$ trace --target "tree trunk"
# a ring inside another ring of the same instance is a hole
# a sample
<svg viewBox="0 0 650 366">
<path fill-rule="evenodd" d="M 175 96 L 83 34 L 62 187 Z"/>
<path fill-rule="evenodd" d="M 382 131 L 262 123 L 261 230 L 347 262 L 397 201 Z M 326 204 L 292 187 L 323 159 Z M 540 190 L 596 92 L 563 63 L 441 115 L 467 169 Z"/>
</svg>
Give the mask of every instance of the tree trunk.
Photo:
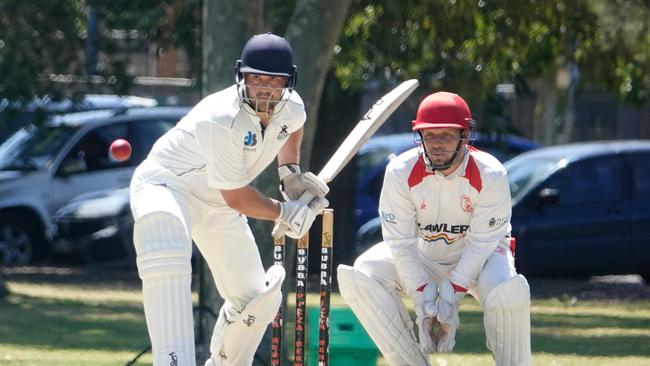
<svg viewBox="0 0 650 366">
<path fill-rule="evenodd" d="M 298 91 L 305 103 L 307 114 L 307 119 L 301 154 L 301 164 L 306 172 L 309 166 L 316 127 L 319 101 L 335 45 L 339 37 L 349 6 L 350 0 L 298 0 L 285 36 L 294 50 L 294 63 L 299 66 Z M 232 70 L 244 43 L 252 34 L 264 31 L 262 15 L 263 1 L 245 2 L 228 1 L 224 4 L 217 5 L 213 2 L 206 1 L 204 7 L 204 79 L 203 95 L 230 85 L 234 77 Z M 272 264 L 272 239 L 270 234 L 273 223 L 250 219 L 249 223 L 259 248 L 265 268 Z M 200 288 L 199 301 L 201 306 L 207 306 L 216 314 L 223 301 L 217 293 L 207 266 L 204 265 L 200 272 Z M 266 195 L 280 199 L 276 166 L 273 164 L 254 180 L 253 185 Z M 209 345 L 214 319 L 206 312 L 200 312 L 199 331 L 197 350 L 200 359 L 205 359 L 209 353 Z M 286 248 L 287 283 L 292 283 L 295 252 L 292 240 Z M 264 337 L 254 364 L 268 364 L 267 350 L 271 343 Z"/>
<path fill-rule="evenodd" d="M 319 104 L 323 88 L 335 46 L 339 38 L 350 4 L 350 0 L 333 0 L 329 1 L 307 0 L 298 0 L 288 28 L 286 34 L 295 51 L 295 61 L 299 68 L 299 78 L 297 89 L 305 103 L 307 114 L 307 119 L 302 147 L 302 157 L 303 165 L 307 165 L 311 160 L 312 147 L 315 136 Z"/>
<path fill-rule="evenodd" d="M 537 96 L 534 115 L 534 140 L 542 143 L 546 145 L 551 145 L 555 143 L 556 135 L 556 124 L 558 96 L 558 91 L 555 85 L 555 75 L 553 70 L 548 74 L 537 80 L 532 84 Z"/>
<path fill-rule="evenodd" d="M 203 1 L 203 32 L 202 93 L 203 97 L 233 84 L 235 62 L 240 58 L 242 46 L 251 35 L 262 32 L 262 23 L 263 0 L 257 0 L 241 2 L 234 0 L 217 2 L 211 1 Z M 223 299 L 219 296 L 211 273 L 203 258 L 199 256 L 197 269 L 199 284 L 199 307 L 196 324 L 197 328 L 196 344 L 197 364 L 201 365 L 210 355 L 209 347 L 216 318 L 215 317 L 223 303 Z"/>
<path fill-rule="evenodd" d="M 0 299 L 2 299 L 6 297 L 9 293 L 8 289 L 5 282 L 4 278 L 0 275 Z"/>
</svg>

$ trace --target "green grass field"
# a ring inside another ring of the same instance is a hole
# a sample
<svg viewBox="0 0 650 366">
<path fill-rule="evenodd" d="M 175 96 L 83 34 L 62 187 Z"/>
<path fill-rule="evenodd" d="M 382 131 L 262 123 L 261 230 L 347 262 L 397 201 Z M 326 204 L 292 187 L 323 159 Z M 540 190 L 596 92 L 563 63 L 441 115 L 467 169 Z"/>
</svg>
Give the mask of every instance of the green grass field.
<svg viewBox="0 0 650 366">
<path fill-rule="evenodd" d="M 9 280 L 11 295 L 0 302 L 0 365 L 24 366 L 31 365 L 123 365 L 137 354 L 148 342 L 140 294 L 138 288 L 126 288 L 107 285 L 41 284 Z M 563 301 L 557 298 L 533 300 L 532 317 L 532 341 L 535 365 L 590 365 L 626 365 L 650 365 L 650 300 L 626 301 Z M 481 311 L 473 299 L 466 299 L 462 306 L 461 321 L 455 353 L 447 355 L 432 355 L 432 365 L 493 365 L 491 355 L 485 350 Z M 355 366 L 375 364 L 367 353 L 354 362 Z M 151 364 L 150 354 L 145 354 L 135 365 Z M 344 306 L 339 297 L 333 296 L 332 306 Z M 314 295 L 308 299 L 308 304 L 315 306 L 319 300 Z M 376 365 L 387 365 L 380 358 Z M 340 361 L 332 366 L 343 366 L 344 362 Z M 284 344 L 290 343 L 289 335 Z"/>
</svg>

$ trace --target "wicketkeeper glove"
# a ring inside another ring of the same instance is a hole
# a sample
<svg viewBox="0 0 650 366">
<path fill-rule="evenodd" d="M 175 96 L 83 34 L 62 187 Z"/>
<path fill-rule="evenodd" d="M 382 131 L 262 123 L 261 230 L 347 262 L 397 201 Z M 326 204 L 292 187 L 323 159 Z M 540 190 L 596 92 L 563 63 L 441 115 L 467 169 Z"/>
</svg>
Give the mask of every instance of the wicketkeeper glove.
<svg viewBox="0 0 650 366">
<path fill-rule="evenodd" d="M 301 173 L 299 166 L 296 164 L 287 164 L 279 167 L 278 172 L 280 179 L 280 186 L 279 188 L 282 195 L 287 201 L 299 199 L 302 194 L 306 191 L 309 191 L 315 197 L 323 198 L 329 192 L 329 188 L 326 183 L 311 172 Z"/>
<path fill-rule="evenodd" d="M 437 318 L 440 323 L 441 330 L 437 348 L 437 352 L 443 353 L 452 351 L 455 344 L 455 336 L 459 323 L 459 309 L 461 300 L 467 294 L 467 289 L 448 280 L 440 283 L 438 299 L 438 311 Z"/>
<path fill-rule="evenodd" d="M 410 294 L 413 303 L 416 315 L 416 322 L 419 332 L 419 340 L 420 348 L 424 354 L 428 354 L 436 352 L 438 339 L 433 328 L 437 322 L 437 315 L 438 311 L 436 301 L 438 286 L 434 283 L 428 283 L 421 289 Z"/>
<path fill-rule="evenodd" d="M 323 198 L 315 198 L 308 204 L 307 204 L 299 200 L 291 200 L 280 203 L 281 212 L 279 217 L 275 221 L 287 226 L 286 235 L 294 239 L 298 239 L 305 235 L 309 230 L 315 218 L 323 208 L 327 207 L 329 203 L 327 199 Z"/>
</svg>

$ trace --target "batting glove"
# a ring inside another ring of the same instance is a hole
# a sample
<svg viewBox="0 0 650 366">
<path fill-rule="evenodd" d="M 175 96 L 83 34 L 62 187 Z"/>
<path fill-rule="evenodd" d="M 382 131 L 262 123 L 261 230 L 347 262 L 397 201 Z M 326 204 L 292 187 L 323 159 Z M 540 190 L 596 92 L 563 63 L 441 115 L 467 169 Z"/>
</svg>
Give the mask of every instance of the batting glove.
<svg viewBox="0 0 650 366">
<path fill-rule="evenodd" d="M 438 310 L 436 302 L 436 298 L 438 290 L 438 286 L 434 283 L 427 283 L 422 289 L 411 294 L 411 298 L 413 302 L 416 314 L 416 321 L 419 332 L 419 340 L 420 348 L 424 354 L 428 354 L 436 352 L 437 348 L 438 337 L 435 332 L 434 328 L 437 322 L 437 316 Z"/>
<path fill-rule="evenodd" d="M 279 167 L 278 172 L 280 179 L 280 192 L 286 201 L 299 199 L 306 190 L 316 197 L 323 198 L 329 192 L 329 188 L 326 183 L 311 172 L 301 173 L 299 166 L 296 164 L 287 164 Z"/>
<path fill-rule="evenodd" d="M 283 224 L 287 226 L 286 235 L 294 239 L 298 239 L 304 236 L 309 230 L 315 218 L 322 209 L 326 207 L 330 203 L 324 198 L 315 198 L 308 204 L 305 203 L 299 200 L 291 200 L 280 203 L 281 212 L 279 217 L 276 220 L 276 224 Z"/>
</svg>

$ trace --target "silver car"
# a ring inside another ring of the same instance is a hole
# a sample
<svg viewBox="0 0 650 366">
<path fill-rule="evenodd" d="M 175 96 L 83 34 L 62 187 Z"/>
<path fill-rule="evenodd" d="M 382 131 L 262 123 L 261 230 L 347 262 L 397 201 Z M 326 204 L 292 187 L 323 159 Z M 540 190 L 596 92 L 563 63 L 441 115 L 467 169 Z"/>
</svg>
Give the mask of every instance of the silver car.
<svg viewBox="0 0 650 366">
<path fill-rule="evenodd" d="M 17 131 L 0 145 L 0 263 L 7 265 L 26 264 L 49 255 L 51 239 L 56 231 L 51 217 L 58 209 L 77 196 L 88 192 L 128 186 L 133 170 L 146 156 L 155 141 L 189 112 L 189 108 L 179 107 L 152 107 L 148 108 L 129 108 L 68 114 L 55 117 L 47 122 L 43 127 L 28 126 Z M 133 152 L 130 159 L 120 163 L 110 158 L 108 151 L 110 145 L 116 138 L 123 138 L 131 142 Z"/>
</svg>

